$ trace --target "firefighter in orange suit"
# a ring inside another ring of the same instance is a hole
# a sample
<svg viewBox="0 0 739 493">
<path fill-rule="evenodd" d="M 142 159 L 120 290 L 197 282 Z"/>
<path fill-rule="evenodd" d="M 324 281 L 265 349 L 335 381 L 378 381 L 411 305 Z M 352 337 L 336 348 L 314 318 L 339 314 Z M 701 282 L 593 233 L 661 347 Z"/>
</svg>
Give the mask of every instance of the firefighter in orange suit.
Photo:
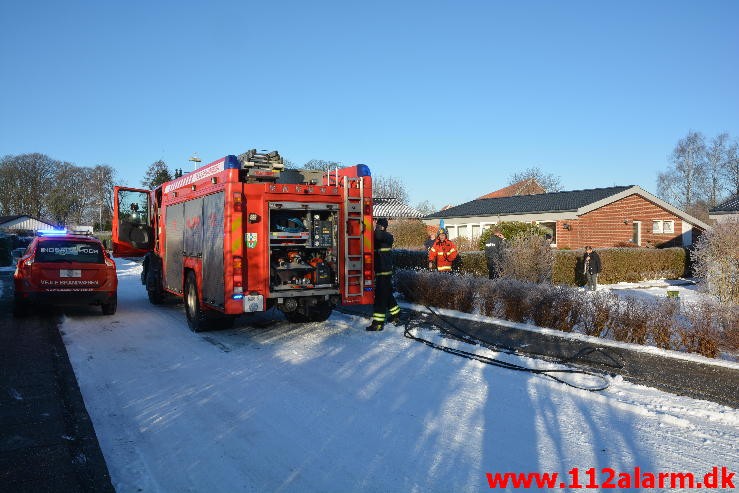
<svg viewBox="0 0 739 493">
<path fill-rule="evenodd" d="M 436 240 L 428 252 L 429 269 L 434 269 L 434 262 L 436 265 L 436 269 L 440 272 L 451 272 L 453 261 L 458 257 L 458 251 L 456 246 L 452 241 L 448 240 L 447 230 L 442 228 L 438 231 Z"/>
</svg>

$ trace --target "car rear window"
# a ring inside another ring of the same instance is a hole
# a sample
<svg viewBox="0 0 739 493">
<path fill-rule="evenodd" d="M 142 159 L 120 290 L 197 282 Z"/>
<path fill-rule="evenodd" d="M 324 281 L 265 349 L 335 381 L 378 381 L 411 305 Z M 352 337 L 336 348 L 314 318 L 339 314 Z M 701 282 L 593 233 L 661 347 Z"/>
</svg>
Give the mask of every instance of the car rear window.
<svg viewBox="0 0 739 493">
<path fill-rule="evenodd" d="M 82 241 L 58 240 L 47 240 L 38 243 L 35 259 L 40 262 L 69 262 L 92 263 L 104 263 L 102 246 L 98 243 Z"/>
</svg>

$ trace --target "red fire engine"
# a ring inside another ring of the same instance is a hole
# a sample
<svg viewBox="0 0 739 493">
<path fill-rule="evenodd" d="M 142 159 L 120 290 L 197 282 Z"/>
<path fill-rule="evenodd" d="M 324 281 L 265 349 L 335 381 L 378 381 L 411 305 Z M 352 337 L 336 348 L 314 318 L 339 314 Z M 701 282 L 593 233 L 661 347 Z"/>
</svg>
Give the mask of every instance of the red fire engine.
<svg viewBox="0 0 739 493">
<path fill-rule="evenodd" d="M 215 326 L 227 326 L 240 314 L 258 312 L 277 306 L 291 323 L 327 320 L 335 304 L 371 304 L 374 297 L 371 175 L 368 166 L 360 164 L 327 172 L 309 170 L 286 170 L 278 152 L 262 153 L 252 150 L 238 157 L 229 155 L 149 191 L 115 186 L 114 195 L 113 252 L 118 257 L 144 257 L 141 279 L 153 304 L 160 304 L 167 295 L 183 297 L 188 323 L 192 330 L 199 331 Z"/>
</svg>

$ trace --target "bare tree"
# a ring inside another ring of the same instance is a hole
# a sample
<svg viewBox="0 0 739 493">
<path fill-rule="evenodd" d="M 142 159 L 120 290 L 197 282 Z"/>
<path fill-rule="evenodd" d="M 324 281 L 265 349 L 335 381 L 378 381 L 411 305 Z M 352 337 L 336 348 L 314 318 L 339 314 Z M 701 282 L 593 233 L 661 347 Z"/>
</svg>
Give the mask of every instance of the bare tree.
<svg viewBox="0 0 739 493">
<path fill-rule="evenodd" d="M 24 214 L 40 218 L 46 213 L 46 194 L 51 187 L 54 171 L 60 163 L 43 154 L 33 153 L 11 156 L 5 156 L 0 164 L 0 202 L 3 210 L 10 214 Z"/>
<path fill-rule="evenodd" d="M 372 196 L 378 198 L 393 198 L 403 203 L 408 204 L 408 193 L 403 182 L 399 179 L 394 177 L 386 177 L 377 175 L 372 178 Z"/>
<path fill-rule="evenodd" d="M 309 170 L 318 170 L 322 171 L 326 173 L 337 168 L 342 167 L 342 165 L 340 162 L 312 159 L 304 164 L 302 168 Z"/>
<path fill-rule="evenodd" d="M 17 214 L 22 209 L 19 203 L 20 197 L 20 191 L 23 171 L 20 163 L 15 156 L 7 155 L 0 160 L 0 214 L 7 215 Z"/>
<path fill-rule="evenodd" d="M 55 170 L 52 184 L 46 195 L 46 207 L 51 219 L 60 224 L 81 223 L 88 197 L 86 189 L 87 174 L 84 169 L 76 166 L 69 162 L 59 163 Z"/>
<path fill-rule="evenodd" d="M 420 203 L 415 207 L 423 216 L 428 215 L 433 213 L 438 210 L 432 203 L 427 200 Z"/>
<path fill-rule="evenodd" d="M 687 136 L 679 140 L 670 157 L 672 167 L 665 172 L 658 175 L 658 193 L 667 200 L 680 206 L 685 209 L 692 205 L 704 195 L 706 184 L 706 148 L 704 136 L 698 132 L 690 131 Z"/>
<path fill-rule="evenodd" d="M 155 188 L 165 182 L 172 180 L 172 176 L 166 164 L 163 160 L 159 160 L 149 165 L 144 178 L 142 181 L 142 185 L 147 188 L 151 189 Z"/>
<path fill-rule="evenodd" d="M 700 286 L 708 292 L 718 297 L 721 303 L 739 305 L 739 285 L 736 281 L 739 276 L 739 251 L 736 247 L 739 236 L 739 221 L 734 218 L 728 221 L 719 223 L 712 229 L 703 233 L 697 242 L 691 256 L 695 276 L 700 282 Z"/>
<path fill-rule="evenodd" d="M 739 195 L 739 140 L 735 140 L 727 146 L 726 157 L 727 161 L 724 170 L 724 177 L 730 194 L 735 195 Z"/>
<path fill-rule="evenodd" d="M 708 207 L 713 208 L 719 203 L 723 193 L 726 189 L 725 170 L 728 165 L 729 157 L 728 153 L 729 149 L 729 133 L 721 133 L 713 139 L 706 151 L 706 196 Z"/>
<path fill-rule="evenodd" d="M 533 179 L 547 192 L 553 192 L 562 191 L 561 178 L 553 174 L 548 174 L 544 172 L 538 167 L 530 167 L 524 171 L 515 173 L 509 177 L 509 185 L 515 184 L 524 181 Z M 525 190 L 522 194 L 526 194 Z"/>
<path fill-rule="evenodd" d="M 99 224 L 96 229 L 106 229 L 112 218 L 113 204 L 113 189 L 116 179 L 116 172 L 110 165 L 100 164 L 89 170 L 89 178 L 87 184 L 88 193 L 92 200 L 90 207 L 88 221 Z"/>
</svg>

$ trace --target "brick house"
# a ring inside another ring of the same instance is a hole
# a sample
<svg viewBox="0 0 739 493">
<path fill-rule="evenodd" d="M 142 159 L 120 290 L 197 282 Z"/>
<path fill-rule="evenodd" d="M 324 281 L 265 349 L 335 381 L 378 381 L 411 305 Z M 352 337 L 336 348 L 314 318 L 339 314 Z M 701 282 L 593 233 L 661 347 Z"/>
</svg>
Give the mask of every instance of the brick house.
<svg viewBox="0 0 739 493">
<path fill-rule="evenodd" d="M 662 247 L 671 246 L 689 246 L 702 231 L 711 228 L 706 224 L 637 186 L 615 186 L 615 187 L 480 199 L 475 200 L 424 217 L 424 221 L 429 225 L 437 224 L 443 218 L 451 239 L 462 237 L 477 238 L 486 229 L 499 222 L 514 221 L 536 223 L 549 230 L 552 236 L 553 246 L 560 248 L 578 249 L 588 245 L 598 248 L 629 245 Z"/>
</svg>

